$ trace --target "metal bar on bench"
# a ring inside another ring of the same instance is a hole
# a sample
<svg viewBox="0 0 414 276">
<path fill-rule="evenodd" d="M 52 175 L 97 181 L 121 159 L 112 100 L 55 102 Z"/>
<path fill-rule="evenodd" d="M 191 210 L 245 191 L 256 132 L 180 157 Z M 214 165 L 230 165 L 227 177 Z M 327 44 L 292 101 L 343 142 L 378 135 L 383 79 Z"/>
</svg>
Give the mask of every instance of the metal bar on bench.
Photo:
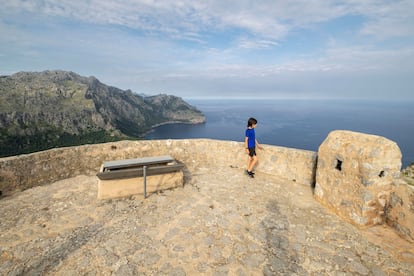
<svg viewBox="0 0 414 276">
<path fill-rule="evenodd" d="M 146 197 L 146 172 L 147 166 L 143 166 L 143 173 L 144 189 L 144 200 Z"/>
</svg>

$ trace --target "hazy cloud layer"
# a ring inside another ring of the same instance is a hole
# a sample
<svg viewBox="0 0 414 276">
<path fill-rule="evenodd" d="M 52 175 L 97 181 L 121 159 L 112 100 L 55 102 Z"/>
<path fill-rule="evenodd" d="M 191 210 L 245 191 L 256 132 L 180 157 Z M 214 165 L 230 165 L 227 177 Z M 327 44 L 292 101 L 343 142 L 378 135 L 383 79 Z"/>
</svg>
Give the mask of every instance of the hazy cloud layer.
<svg viewBox="0 0 414 276">
<path fill-rule="evenodd" d="M 94 75 L 104 82 L 125 89 L 129 88 L 136 92 L 154 93 L 170 93 L 185 97 L 317 97 L 414 98 L 414 1 L 356 0 L 338 1 L 313 0 L 279 1 L 158 1 L 142 0 L 116 1 L 94 0 L 87 1 L 61 0 L 25 1 L 3 2 L 0 14 L 0 74 L 9 74 L 19 71 L 40 71 L 50 69 L 72 70 L 83 75 Z"/>
</svg>

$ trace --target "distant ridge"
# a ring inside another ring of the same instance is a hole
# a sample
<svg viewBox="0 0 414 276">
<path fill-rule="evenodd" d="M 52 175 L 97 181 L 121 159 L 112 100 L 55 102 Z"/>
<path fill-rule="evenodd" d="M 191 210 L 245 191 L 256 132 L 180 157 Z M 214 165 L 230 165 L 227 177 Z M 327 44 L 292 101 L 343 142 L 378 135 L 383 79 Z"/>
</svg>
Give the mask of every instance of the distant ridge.
<svg viewBox="0 0 414 276">
<path fill-rule="evenodd" d="M 153 96 L 140 95 L 129 90 L 124 90 L 104 84 L 94 77 L 84 77 L 72 72 L 58 70 L 39 72 L 21 72 L 8 76 L 0 76 L 0 157 L 8 156 L 48 149 L 55 147 L 68 146 L 119 140 L 129 138 L 135 139 L 140 137 L 156 125 L 174 122 L 179 123 L 205 123 L 205 117 L 201 112 L 178 97 L 164 94 Z"/>
</svg>

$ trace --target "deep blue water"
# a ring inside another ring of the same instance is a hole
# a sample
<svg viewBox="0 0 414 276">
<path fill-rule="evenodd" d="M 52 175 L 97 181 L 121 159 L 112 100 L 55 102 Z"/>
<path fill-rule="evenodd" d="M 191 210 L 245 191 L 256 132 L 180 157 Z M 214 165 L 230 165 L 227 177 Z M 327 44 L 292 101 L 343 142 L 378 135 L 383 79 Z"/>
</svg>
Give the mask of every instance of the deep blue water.
<svg viewBox="0 0 414 276">
<path fill-rule="evenodd" d="M 186 100 L 191 104 L 195 106 L 206 115 L 206 124 L 195 125 L 177 124 L 160 126 L 146 136 L 145 139 L 172 139 L 195 138 L 207 138 L 237 141 L 243 141 L 248 117 L 255 117 L 258 121 L 256 132 L 256 137 L 259 143 L 273 145 L 317 151 L 319 146 L 331 130 L 350 130 L 383 136 L 398 143 L 403 155 L 403 168 L 414 162 L 414 102 L 380 101 L 322 100 Z"/>
</svg>

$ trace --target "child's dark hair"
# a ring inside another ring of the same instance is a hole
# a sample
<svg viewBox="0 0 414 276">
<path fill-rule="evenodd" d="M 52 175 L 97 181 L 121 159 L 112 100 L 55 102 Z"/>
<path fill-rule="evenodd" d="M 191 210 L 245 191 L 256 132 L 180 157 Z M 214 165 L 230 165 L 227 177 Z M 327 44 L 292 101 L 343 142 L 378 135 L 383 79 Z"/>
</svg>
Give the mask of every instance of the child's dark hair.
<svg viewBox="0 0 414 276">
<path fill-rule="evenodd" d="M 247 127 L 251 127 L 254 125 L 252 124 L 257 124 L 257 120 L 254 118 L 252 117 L 248 119 Z"/>
</svg>

